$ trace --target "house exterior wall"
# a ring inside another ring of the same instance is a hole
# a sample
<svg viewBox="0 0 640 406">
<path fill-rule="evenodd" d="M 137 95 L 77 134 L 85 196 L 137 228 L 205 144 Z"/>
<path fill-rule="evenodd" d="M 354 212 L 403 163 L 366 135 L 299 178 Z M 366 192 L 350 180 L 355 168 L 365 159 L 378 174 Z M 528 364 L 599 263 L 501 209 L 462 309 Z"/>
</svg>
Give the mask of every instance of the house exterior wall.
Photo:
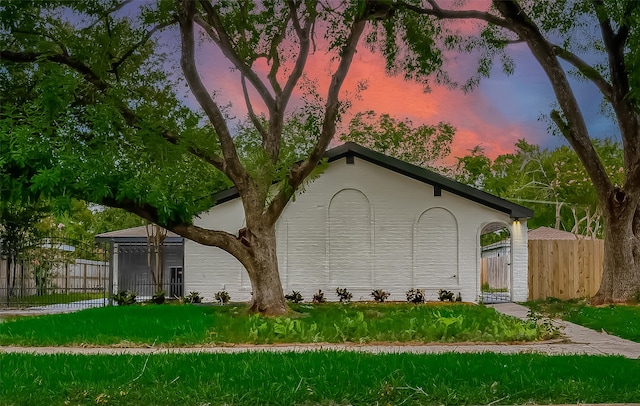
<svg viewBox="0 0 640 406">
<path fill-rule="evenodd" d="M 511 229 L 514 243 L 513 262 L 514 300 L 527 300 L 527 270 L 526 221 L 515 227 L 508 215 L 443 190 L 440 196 L 434 196 L 434 187 L 358 158 L 352 164 L 347 164 L 345 158 L 335 161 L 293 201 L 289 203 L 277 225 L 278 255 L 282 283 L 284 291 L 298 290 L 307 301 L 321 288 L 328 300 L 336 300 L 335 287 L 348 288 L 356 300 L 371 300 L 370 292 L 374 289 L 383 289 L 391 293 L 390 300 L 405 301 L 405 291 L 411 288 L 425 288 L 428 300 L 437 300 L 437 290 L 444 289 L 460 292 L 464 301 L 476 301 L 480 292 L 480 229 L 492 222 L 504 223 Z M 251 286 L 247 274 L 237 260 L 222 250 L 185 241 L 185 291 L 199 291 L 206 300 L 211 300 L 215 292 L 226 289 L 234 302 L 250 299 Z M 244 225 L 241 201 L 236 199 L 216 206 L 195 221 L 199 226 L 227 231 L 235 234 Z"/>
</svg>

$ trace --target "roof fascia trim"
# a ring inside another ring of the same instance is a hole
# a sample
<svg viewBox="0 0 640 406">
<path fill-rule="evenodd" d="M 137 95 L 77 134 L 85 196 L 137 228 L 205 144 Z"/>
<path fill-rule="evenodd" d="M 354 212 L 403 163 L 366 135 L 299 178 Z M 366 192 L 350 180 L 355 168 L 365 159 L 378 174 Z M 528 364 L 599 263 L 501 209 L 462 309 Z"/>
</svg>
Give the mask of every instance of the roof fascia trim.
<svg viewBox="0 0 640 406">
<path fill-rule="evenodd" d="M 432 186 L 437 186 L 446 191 L 504 213 L 509 214 L 511 218 L 519 220 L 533 218 L 533 210 L 448 178 L 429 170 L 385 155 L 354 143 L 349 142 L 327 151 L 324 156 L 330 163 L 348 156 L 354 156 L 374 164 Z M 216 205 L 230 201 L 239 197 L 238 189 L 234 187 L 212 195 Z"/>
</svg>

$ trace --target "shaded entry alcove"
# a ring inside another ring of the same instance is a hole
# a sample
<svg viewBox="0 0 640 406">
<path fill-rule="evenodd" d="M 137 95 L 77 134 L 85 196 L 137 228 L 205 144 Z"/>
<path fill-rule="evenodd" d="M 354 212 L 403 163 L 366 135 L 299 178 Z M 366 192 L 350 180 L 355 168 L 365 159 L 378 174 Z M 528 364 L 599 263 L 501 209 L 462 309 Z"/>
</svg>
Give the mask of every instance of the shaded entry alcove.
<svg viewBox="0 0 640 406">
<path fill-rule="evenodd" d="M 480 275 L 480 300 L 484 303 L 489 303 L 512 302 L 512 297 L 511 293 L 513 277 L 512 274 L 512 236 L 509 227 L 503 223 L 496 222 L 487 224 L 483 227 L 480 233 L 481 258 Z"/>
</svg>

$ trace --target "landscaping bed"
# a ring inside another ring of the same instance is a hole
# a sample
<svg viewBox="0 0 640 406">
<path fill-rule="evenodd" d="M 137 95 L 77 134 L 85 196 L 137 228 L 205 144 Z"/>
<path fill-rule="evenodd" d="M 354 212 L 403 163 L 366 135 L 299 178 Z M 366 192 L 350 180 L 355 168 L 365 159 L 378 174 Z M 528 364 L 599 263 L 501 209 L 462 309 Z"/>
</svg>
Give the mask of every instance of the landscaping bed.
<svg viewBox="0 0 640 406">
<path fill-rule="evenodd" d="M 138 305 L 89 309 L 73 313 L 17 318 L 3 323 L 0 332 L 0 345 L 49 346 L 187 346 L 241 344 L 312 343 L 322 342 L 341 343 L 400 342 L 404 343 L 455 342 L 517 342 L 543 340 L 555 337 L 558 332 L 546 325 L 507 316 L 481 305 L 457 303 L 415 305 L 406 303 L 327 303 L 323 304 L 291 304 L 291 313 L 284 317 L 270 318 L 249 314 L 245 304 L 223 305 Z"/>
</svg>

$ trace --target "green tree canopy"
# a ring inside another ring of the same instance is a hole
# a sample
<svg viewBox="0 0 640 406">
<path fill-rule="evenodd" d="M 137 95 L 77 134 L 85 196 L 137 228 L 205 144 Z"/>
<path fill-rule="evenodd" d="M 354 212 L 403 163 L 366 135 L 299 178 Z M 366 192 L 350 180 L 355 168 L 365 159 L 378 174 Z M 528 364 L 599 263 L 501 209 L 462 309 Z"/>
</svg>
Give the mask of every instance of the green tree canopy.
<svg viewBox="0 0 640 406">
<path fill-rule="evenodd" d="M 455 131 L 451 125 L 441 122 L 436 125 L 424 125 L 414 126 L 410 119 L 399 120 L 387 114 L 377 114 L 373 111 L 358 112 L 350 122 L 347 130 L 339 139 L 346 142 L 351 141 L 396 158 L 423 167 L 435 167 L 438 162 L 448 156 Z"/>
<path fill-rule="evenodd" d="M 355 1 L 332 5 L 316 1 L 182 1 L 132 2 L 124 0 L 52 1 L 9 2 L 1 7 L 0 91 L 11 96 L 0 112 L 0 129 L 2 148 L 1 172 L 14 183 L 1 193 L 68 195 L 104 205 L 124 208 L 199 243 L 223 248 L 245 266 L 253 287 L 252 310 L 275 315 L 288 311 L 279 278 L 276 255 L 275 223 L 291 198 L 315 170 L 336 131 L 336 125 L 345 106 L 341 89 L 368 21 L 385 17 L 384 3 Z M 195 55 L 204 48 L 196 46 L 196 35 L 200 35 L 237 71 L 253 133 L 260 136 L 251 151 L 236 148 L 234 129 L 225 113 L 225 105 L 203 81 Z M 320 99 L 311 93 L 303 103 L 298 121 L 314 135 L 310 147 L 295 151 L 303 159 L 293 162 L 283 150 L 288 115 L 294 114 L 290 100 L 303 83 L 309 55 L 317 48 L 316 36 L 322 36 L 333 61 L 331 82 Z M 228 231 L 206 229 L 192 224 L 193 215 L 214 205 L 212 194 L 233 183 L 243 203 L 246 225 L 243 241 Z M 166 66 L 167 57 L 157 47 L 158 33 L 179 33 L 180 73 Z M 177 97 L 175 76 L 185 81 L 199 108 L 191 110 Z"/>
<path fill-rule="evenodd" d="M 518 202 L 531 207 L 535 210 L 535 217 L 529 221 L 530 227 L 546 226 L 566 230 L 582 235 L 603 238 L 602 210 L 592 183 L 577 155 L 571 148 L 564 146 L 551 150 L 544 149 L 520 139 L 515 145 L 515 152 L 500 155 L 493 161 L 486 157 L 480 147 L 473 148 L 466 156 L 458 158 L 457 173 L 456 178 L 460 181 L 469 184 L 506 199 Z M 620 144 L 609 139 L 594 141 L 594 145 L 599 156 L 605 164 L 609 176 L 618 185 L 623 182 L 623 150 Z"/>
</svg>

